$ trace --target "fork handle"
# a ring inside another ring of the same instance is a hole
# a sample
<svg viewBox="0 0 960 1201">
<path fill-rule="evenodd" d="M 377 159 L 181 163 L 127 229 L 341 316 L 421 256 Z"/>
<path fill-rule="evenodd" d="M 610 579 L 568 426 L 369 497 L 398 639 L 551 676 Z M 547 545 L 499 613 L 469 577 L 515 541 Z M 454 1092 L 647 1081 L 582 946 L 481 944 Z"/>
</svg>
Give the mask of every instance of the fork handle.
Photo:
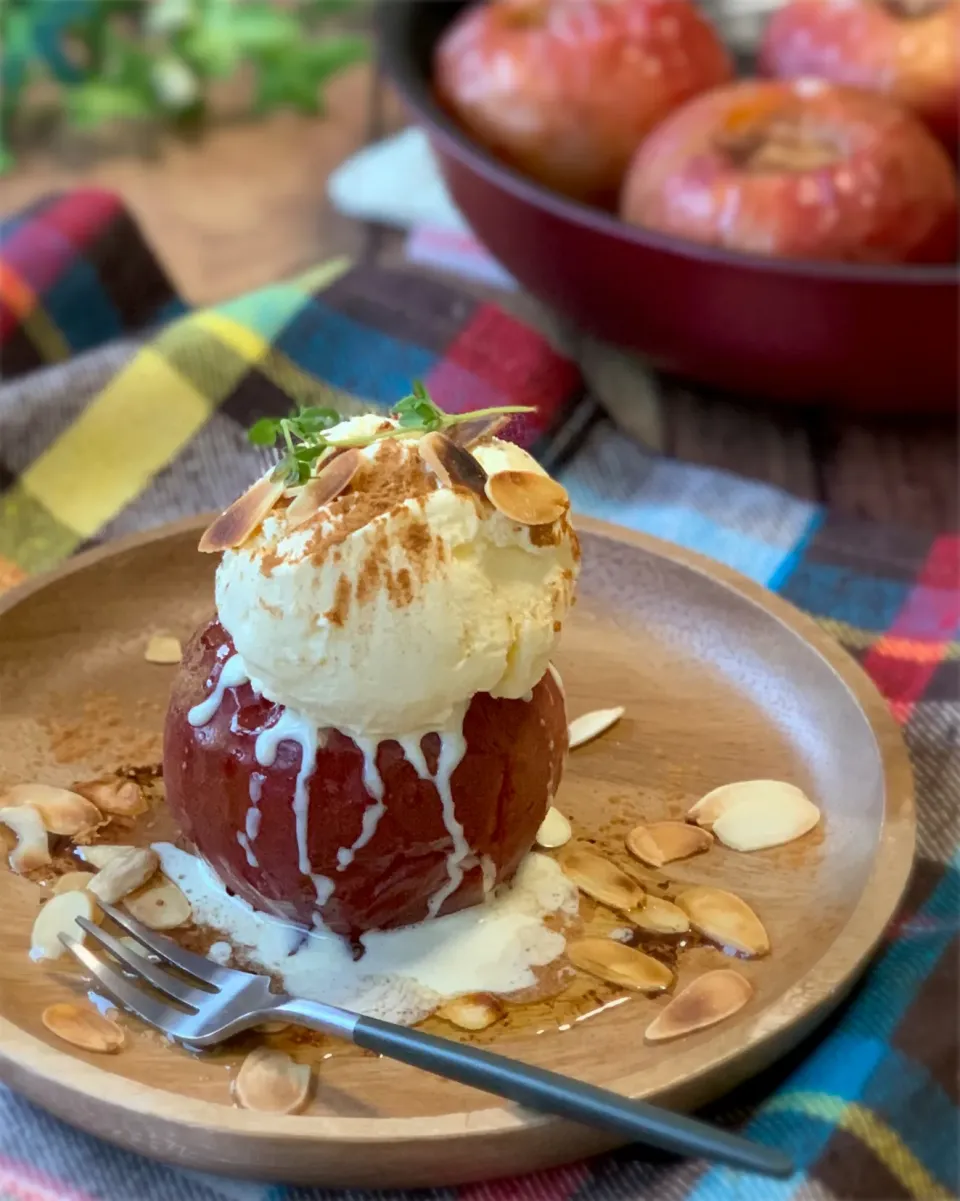
<svg viewBox="0 0 960 1201">
<path fill-rule="evenodd" d="M 494 1094 L 524 1106 L 612 1132 L 660 1149 L 781 1178 L 793 1173 L 793 1166 L 786 1154 L 689 1117 L 621 1096 L 616 1093 L 472 1046 L 462 1044 L 377 1019 L 340 1013 L 340 1020 L 331 1020 L 331 1008 L 297 999 L 288 1009 L 296 1008 L 295 1019 L 351 1039 L 358 1046 L 427 1071 Z"/>
</svg>

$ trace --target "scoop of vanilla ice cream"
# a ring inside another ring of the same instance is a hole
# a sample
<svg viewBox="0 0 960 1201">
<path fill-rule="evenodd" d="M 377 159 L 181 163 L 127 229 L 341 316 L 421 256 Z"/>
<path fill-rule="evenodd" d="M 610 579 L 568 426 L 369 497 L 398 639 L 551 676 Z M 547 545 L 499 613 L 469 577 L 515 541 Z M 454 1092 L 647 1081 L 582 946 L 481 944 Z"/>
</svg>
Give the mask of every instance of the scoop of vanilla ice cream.
<svg viewBox="0 0 960 1201">
<path fill-rule="evenodd" d="M 362 451 L 363 466 L 354 481 L 355 496 L 333 502 L 302 527 L 289 529 L 283 510 L 275 510 L 241 547 L 225 552 L 217 572 L 216 599 L 219 616 L 254 683 L 266 697 L 304 714 L 319 728 L 334 727 L 353 737 L 401 737 L 450 727 L 476 692 L 517 699 L 527 693 L 545 673 L 565 614 L 573 598 L 579 560 L 577 539 L 565 516 L 540 537 L 460 489 L 438 486 L 424 467 L 414 439 L 372 443 Z M 504 470 L 543 471 L 535 461 L 517 445 L 493 439 L 471 451 L 489 474 Z M 372 434 L 382 427 L 382 416 L 368 415 L 345 422 L 328 433 L 332 439 Z"/>
</svg>

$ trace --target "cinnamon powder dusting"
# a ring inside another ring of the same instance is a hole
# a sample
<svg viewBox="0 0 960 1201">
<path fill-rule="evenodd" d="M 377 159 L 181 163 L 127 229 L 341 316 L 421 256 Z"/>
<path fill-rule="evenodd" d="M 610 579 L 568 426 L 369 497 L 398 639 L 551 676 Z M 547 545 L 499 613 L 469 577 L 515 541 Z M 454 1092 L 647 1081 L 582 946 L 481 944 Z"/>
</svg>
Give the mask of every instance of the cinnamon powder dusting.
<svg viewBox="0 0 960 1201">
<path fill-rule="evenodd" d="M 325 522 L 316 529 L 308 547 L 308 553 L 316 564 L 321 565 L 331 551 L 378 517 L 392 512 L 409 500 L 424 496 L 437 488 L 436 480 L 427 471 L 418 456 L 406 454 L 404 448 L 390 440 L 381 444 L 374 462 L 364 465 L 352 482 L 351 490 L 328 507 Z"/>
<path fill-rule="evenodd" d="M 338 579 L 335 591 L 333 606 L 323 614 L 331 625 L 343 626 L 349 610 L 351 595 L 351 583 L 346 574 L 341 574 Z"/>
</svg>

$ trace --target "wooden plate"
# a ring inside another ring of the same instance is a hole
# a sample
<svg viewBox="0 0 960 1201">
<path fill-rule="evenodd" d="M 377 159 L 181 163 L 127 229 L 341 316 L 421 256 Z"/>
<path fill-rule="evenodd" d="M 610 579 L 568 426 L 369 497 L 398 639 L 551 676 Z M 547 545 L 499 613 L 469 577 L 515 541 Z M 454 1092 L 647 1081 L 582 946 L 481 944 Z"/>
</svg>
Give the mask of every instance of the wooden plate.
<svg viewBox="0 0 960 1201">
<path fill-rule="evenodd" d="M 718 565 L 636 533 L 582 520 L 585 566 L 579 602 L 558 656 L 571 714 L 622 703 L 627 715 L 611 733 L 572 753 L 558 802 L 581 836 L 616 842 L 636 820 L 680 816 L 692 799 L 715 785 L 746 777 L 794 780 L 815 798 L 825 814 L 821 832 L 784 848 L 743 856 L 720 848 L 667 869 L 676 880 L 717 883 L 743 895 L 758 910 L 772 937 L 771 957 L 737 965 L 755 986 L 755 998 L 730 1022 L 667 1045 L 644 1045 L 643 1030 L 662 1002 L 633 996 L 563 1030 L 552 1016 L 498 1033 L 495 1045 L 510 1055 L 676 1107 L 692 1107 L 716 1096 L 780 1056 L 829 1012 L 850 988 L 899 902 L 913 859 L 914 817 L 910 771 L 902 741 L 880 697 L 855 663 L 808 619 L 780 599 Z M 39 1016 L 46 1003 L 71 997 L 74 977 L 30 962 L 26 953 L 40 888 L 0 870 L 0 1069 L 10 1085 L 67 1121 L 134 1150 L 186 1166 L 255 1177 L 339 1185 L 441 1185 L 541 1168 L 610 1147 L 613 1141 L 596 1132 L 531 1115 L 389 1061 L 353 1055 L 335 1056 L 321 1067 L 316 1098 L 304 1116 L 274 1117 L 232 1108 L 228 1082 L 238 1054 L 229 1048 L 210 1056 L 187 1055 L 149 1033 L 133 1032 L 123 1053 L 105 1057 L 73 1051 L 43 1030 Z M 0 601 L 0 788 L 25 779 L 67 783 L 79 776 L 159 759 L 159 734 L 172 668 L 147 664 L 142 653 L 150 632 L 172 632 L 184 639 L 211 610 L 213 560 L 194 552 L 201 523 L 193 521 L 96 550 Z M 681 981 L 724 959 L 705 948 L 681 962 Z"/>
</svg>

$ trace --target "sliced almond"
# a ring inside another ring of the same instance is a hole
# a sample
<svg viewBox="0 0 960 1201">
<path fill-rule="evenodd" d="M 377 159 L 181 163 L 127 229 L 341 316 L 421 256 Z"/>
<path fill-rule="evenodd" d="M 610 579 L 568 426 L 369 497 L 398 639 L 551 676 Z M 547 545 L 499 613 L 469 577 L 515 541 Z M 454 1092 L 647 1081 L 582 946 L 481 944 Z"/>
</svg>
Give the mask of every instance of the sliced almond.
<svg viewBox="0 0 960 1201">
<path fill-rule="evenodd" d="M 569 498 L 565 489 L 549 476 L 533 471 L 508 470 L 495 473 L 487 478 L 485 489 L 486 496 L 498 511 L 510 520 L 525 526 L 535 526 L 553 523 L 561 518 L 569 509 Z"/>
<path fill-rule="evenodd" d="M 88 886 L 90 892 L 105 904 L 114 904 L 143 886 L 156 872 L 159 866 L 159 857 L 152 849 L 132 848 L 112 858 L 94 877 Z"/>
<path fill-rule="evenodd" d="M 674 976 L 671 970 L 653 957 L 609 938 L 585 938 L 569 943 L 567 950 L 568 958 L 578 968 L 611 983 L 648 993 L 662 992 L 671 986 Z"/>
<path fill-rule="evenodd" d="M 272 509 L 283 493 L 285 485 L 281 480 L 273 480 L 272 473 L 262 477 L 215 519 L 202 536 L 197 549 L 203 553 L 215 553 L 239 546 L 253 533 Z"/>
<path fill-rule="evenodd" d="M 152 635 L 149 640 L 144 652 L 144 657 L 146 661 L 157 664 L 168 665 L 180 663 L 182 658 L 182 648 L 179 639 L 170 635 Z"/>
<path fill-rule="evenodd" d="M 280 1114 L 293 1114 L 301 1111 L 308 1101 L 311 1082 L 311 1070 L 309 1066 L 295 1063 L 285 1052 L 265 1047 L 258 1047 L 245 1058 L 234 1084 L 235 1097 L 242 1108 Z"/>
<path fill-rule="evenodd" d="M 129 845 L 97 844 L 97 845 L 78 847 L 75 852 L 82 860 L 98 870 L 103 869 L 110 861 L 118 856 L 135 849 L 134 847 Z"/>
<path fill-rule="evenodd" d="M 645 1031 L 645 1040 L 653 1042 L 669 1040 L 717 1024 L 739 1011 L 750 999 L 753 993 L 752 984 L 733 969 L 718 969 L 704 974 L 693 981 L 672 998 Z"/>
<path fill-rule="evenodd" d="M 102 1053 L 114 1053 L 121 1048 L 125 1040 L 124 1031 L 116 1022 L 103 1016 L 91 1007 L 72 1003 L 57 1003 L 46 1007 L 41 1016 L 43 1024 L 49 1031 L 62 1040 L 87 1051 Z"/>
<path fill-rule="evenodd" d="M 87 798 L 103 812 L 113 816 L 133 818 L 147 811 L 148 805 L 142 789 L 135 780 L 115 776 L 111 776 L 74 784 L 74 791 Z"/>
<path fill-rule="evenodd" d="M 459 446 L 466 449 L 486 438 L 493 437 L 508 424 L 511 418 L 505 414 L 491 417 L 485 417 L 460 422 L 453 426 L 448 428 L 447 434 L 449 438 Z"/>
<path fill-rule="evenodd" d="M 714 841 L 708 831 L 684 822 L 664 821 L 635 827 L 626 837 L 627 848 L 636 858 L 652 867 L 658 868 L 672 861 L 689 857 L 707 851 Z"/>
<path fill-rule="evenodd" d="M 12 806 L 31 805 L 39 812 L 45 829 L 49 833 L 71 837 L 94 829 L 103 824 L 103 816 L 97 807 L 84 796 L 66 789 L 42 784 L 20 784 L 10 789 L 2 800 Z"/>
<path fill-rule="evenodd" d="M 290 1028 L 291 1023 L 280 1021 L 269 1021 L 264 1023 L 259 1024 L 256 1028 L 260 1032 L 268 1035 L 281 1033 Z"/>
<path fill-rule="evenodd" d="M 9 865 L 14 872 L 22 874 L 49 864 L 51 860 L 49 849 L 49 838 L 39 811 L 30 804 L 6 806 L 0 809 L 0 823 L 8 827 L 17 836 L 17 846 L 9 853 Z"/>
<path fill-rule="evenodd" d="M 637 928 L 648 933 L 660 935 L 673 935 L 687 933 L 690 929 L 690 921 L 686 914 L 676 905 L 665 899 L 648 894 L 643 908 L 630 911 L 627 915 Z"/>
<path fill-rule="evenodd" d="M 628 911 L 644 905 L 645 894 L 641 885 L 612 862 L 590 851 L 577 849 L 569 852 L 562 858 L 561 865 L 564 874 L 576 884 L 579 889 L 596 900 L 615 909 Z"/>
<path fill-rule="evenodd" d="M 331 503 L 345 491 L 355 476 L 362 462 L 362 457 L 358 448 L 352 447 L 343 450 L 324 462 L 316 475 L 303 486 L 287 510 L 285 515 L 287 528 L 296 528 L 308 521 L 322 508 Z"/>
<path fill-rule="evenodd" d="M 694 821 L 701 826 L 709 828 L 728 810 L 746 800 L 764 799 L 773 807 L 783 804 L 791 804 L 789 797 L 800 798 L 810 804 L 804 793 L 793 785 L 781 781 L 761 779 L 735 782 L 717 787 L 700 798 L 687 812 L 687 821 Z"/>
<path fill-rule="evenodd" d="M 123 903 L 128 912 L 150 929 L 161 931 L 178 928 L 192 919 L 192 908 L 188 899 L 176 885 L 160 875 L 140 889 L 125 896 Z"/>
<path fill-rule="evenodd" d="M 85 932 L 75 923 L 78 916 L 92 921 L 97 911 L 92 897 L 88 891 L 70 891 L 53 896 L 42 906 L 32 928 L 30 957 L 36 960 L 54 960 L 67 953 L 60 939 L 60 934 L 68 934 L 82 942 Z"/>
<path fill-rule="evenodd" d="M 451 488 L 462 487 L 481 497 L 485 497 L 486 472 L 477 459 L 467 450 L 439 431 L 433 431 L 421 438 L 417 444 L 419 452 L 424 461 L 445 487 Z"/>
<path fill-rule="evenodd" d="M 52 894 L 58 896 L 64 893 L 84 890 L 94 878 L 94 873 L 79 871 L 70 871 L 59 877 L 53 885 Z"/>
<path fill-rule="evenodd" d="M 675 899 L 676 905 L 686 913 L 693 927 L 707 938 L 721 946 L 730 948 L 748 957 L 765 956 L 770 950 L 769 937 L 761 921 L 747 903 L 733 893 L 711 887 L 695 886 L 682 890 Z"/>
<path fill-rule="evenodd" d="M 537 846 L 547 849 L 554 849 L 565 845 L 570 839 L 572 835 L 572 828 L 570 823 L 563 813 L 551 806 L 537 832 L 536 839 Z"/>
<path fill-rule="evenodd" d="M 475 993 L 455 998 L 447 1002 L 436 1011 L 437 1016 L 464 1030 L 473 1031 L 480 1031 L 500 1020 L 505 1014 L 506 1010 L 502 1001 L 494 995 L 487 993 Z"/>
<path fill-rule="evenodd" d="M 621 705 L 614 708 L 595 710 L 582 715 L 569 723 L 568 732 L 568 745 L 571 750 L 584 744 L 599 736 L 618 722 L 623 715 L 625 710 Z"/>
<path fill-rule="evenodd" d="M 713 832 L 717 839 L 726 846 L 741 852 L 756 851 L 788 843 L 800 838 L 814 828 L 820 820 L 820 812 L 801 790 L 791 785 L 772 782 L 761 782 L 767 786 L 763 790 L 753 789 L 723 810 L 713 823 Z"/>
</svg>

